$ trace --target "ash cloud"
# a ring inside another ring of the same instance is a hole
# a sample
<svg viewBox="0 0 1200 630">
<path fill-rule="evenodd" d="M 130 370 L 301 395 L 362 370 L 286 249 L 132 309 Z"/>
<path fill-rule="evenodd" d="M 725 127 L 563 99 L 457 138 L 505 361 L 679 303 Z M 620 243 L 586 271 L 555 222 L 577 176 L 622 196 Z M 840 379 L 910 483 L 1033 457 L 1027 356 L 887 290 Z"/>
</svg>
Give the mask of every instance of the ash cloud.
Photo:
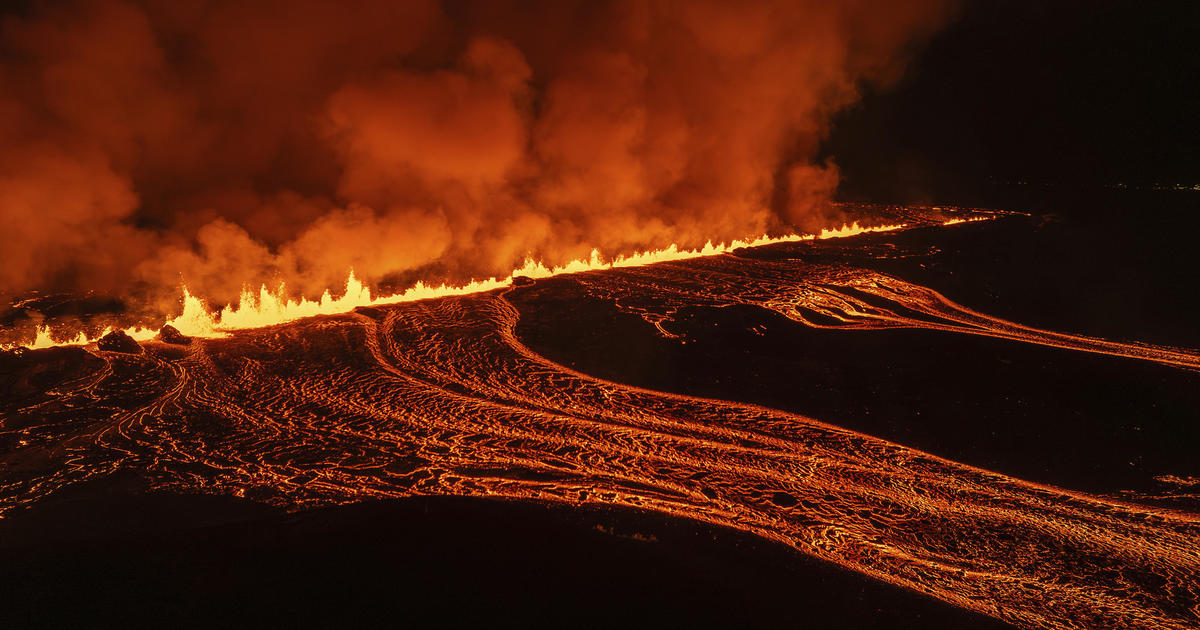
<svg viewBox="0 0 1200 630">
<path fill-rule="evenodd" d="M 342 282 L 351 266 L 368 281 L 453 280 L 504 273 L 529 255 L 554 263 L 585 255 L 595 246 L 612 253 L 823 225 L 830 220 L 827 202 L 837 184 L 837 165 L 812 161 L 832 113 L 853 103 L 862 82 L 888 82 L 897 76 L 909 51 L 948 18 L 946 0 L 858 1 L 405 2 L 86 0 L 33 4 L 0 22 L 0 295 L 39 290 L 101 290 L 145 297 L 164 311 L 174 310 L 180 283 L 217 304 L 231 301 L 245 284 L 286 282 L 293 291 L 311 296 Z"/>
</svg>

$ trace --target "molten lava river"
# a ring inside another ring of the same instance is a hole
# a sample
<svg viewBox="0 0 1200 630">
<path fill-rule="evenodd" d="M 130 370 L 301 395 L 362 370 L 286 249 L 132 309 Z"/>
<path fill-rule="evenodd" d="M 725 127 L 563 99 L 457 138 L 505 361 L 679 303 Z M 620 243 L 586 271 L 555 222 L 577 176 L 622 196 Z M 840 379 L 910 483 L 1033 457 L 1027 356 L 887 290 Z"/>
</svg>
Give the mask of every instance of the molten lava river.
<svg viewBox="0 0 1200 630">
<path fill-rule="evenodd" d="M 1097 361 L 1136 363 L 1189 378 L 1200 368 L 1200 352 L 1041 330 L 972 310 L 933 290 L 873 269 L 865 250 L 851 257 L 817 256 L 811 243 L 784 243 L 707 257 L 565 275 L 468 295 L 369 307 L 206 339 L 145 342 L 139 352 L 110 352 L 91 347 L 12 352 L 7 363 L 44 366 L 12 386 L 0 409 L 0 513 L 10 516 L 75 484 L 121 472 L 139 474 L 155 491 L 233 495 L 297 510 L 369 499 L 418 495 L 466 495 L 579 505 L 620 505 L 730 527 L 786 544 L 799 552 L 1029 628 L 1194 628 L 1200 626 L 1200 517 L 1190 508 L 1027 481 L 790 412 L 754 404 L 657 391 L 600 377 L 551 360 L 521 333 L 523 317 L 535 317 L 539 301 L 561 289 L 609 309 L 664 344 L 687 344 L 675 325 L 680 313 L 758 311 L 779 323 L 846 337 L 900 330 L 1040 348 L 1050 356 L 1090 354 Z M 641 343 L 615 337 L 602 344 Z M 859 239 L 842 239 L 850 251 Z"/>
</svg>

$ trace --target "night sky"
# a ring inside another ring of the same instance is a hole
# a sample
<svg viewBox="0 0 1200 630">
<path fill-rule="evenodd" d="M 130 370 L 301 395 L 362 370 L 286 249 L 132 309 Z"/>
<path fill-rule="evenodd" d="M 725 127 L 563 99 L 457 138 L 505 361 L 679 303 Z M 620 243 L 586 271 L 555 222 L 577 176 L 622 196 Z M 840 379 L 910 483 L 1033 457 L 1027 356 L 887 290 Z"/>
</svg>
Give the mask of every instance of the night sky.
<svg viewBox="0 0 1200 630">
<path fill-rule="evenodd" d="M 1196 119 L 1200 98 L 1200 4 L 1189 2 L 1068 1 L 1046 2 L 978 0 L 961 4 L 961 16 L 918 53 L 903 79 L 889 90 L 869 90 L 860 105 L 842 114 L 824 148 L 842 168 L 842 195 L 895 201 L 984 202 L 988 190 L 1011 184 L 1058 187 L 1200 185 L 1200 126 Z"/>
</svg>

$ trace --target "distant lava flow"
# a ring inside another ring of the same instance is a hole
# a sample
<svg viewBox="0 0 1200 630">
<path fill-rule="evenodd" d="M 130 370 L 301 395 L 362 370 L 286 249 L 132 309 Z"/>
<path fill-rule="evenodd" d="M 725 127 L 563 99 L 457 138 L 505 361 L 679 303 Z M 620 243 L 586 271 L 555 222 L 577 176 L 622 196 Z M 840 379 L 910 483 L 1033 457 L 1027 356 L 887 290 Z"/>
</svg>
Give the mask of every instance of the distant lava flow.
<svg viewBox="0 0 1200 630">
<path fill-rule="evenodd" d="M 78 483 L 119 473 L 141 477 L 154 490 L 238 495 L 294 509 L 380 497 L 454 495 L 632 506 L 749 531 L 854 570 L 1031 628 L 1196 628 L 1200 617 L 1200 516 L 1029 483 L 797 415 L 756 406 L 656 392 L 591 377 L 549 360 L 524 345 L 514 333 L 521 315 L 503 290 L 356 310 L 176 345 L 148 342 L 138 354 L 63 348 L 17 354 L 5 360 L 43 367 L 3 402 L 0 467 L 0 513 L 12 513 Z M 1180 349 L 1124 344 L 1033 329 L 970 311 L 935 292 L 864 268 L 734 254 L 574 275 L 587 292 L 663 328 L 674 311 L 689 306 L 755 305 L 782 313 L 800 325 L 851 328 L 916 327 L 989 336 L 1151 361 L 1187 369 L 1200 368 L 1200 353 Z"/>
</svg>

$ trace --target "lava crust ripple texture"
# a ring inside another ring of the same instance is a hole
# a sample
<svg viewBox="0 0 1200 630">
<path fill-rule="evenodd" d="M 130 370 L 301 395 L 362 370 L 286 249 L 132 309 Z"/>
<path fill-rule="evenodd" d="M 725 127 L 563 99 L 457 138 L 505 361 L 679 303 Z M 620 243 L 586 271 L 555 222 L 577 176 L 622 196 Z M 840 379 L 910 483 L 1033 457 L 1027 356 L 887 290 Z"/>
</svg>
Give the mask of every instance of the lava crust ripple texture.
<svg viewBox="0 0 1200 630">
<path fill-rule="evenodd" d="M 752 532 L 831 562 L 1025 627 L 1194 628 L 1200 624 L 1200 517 L 1183 511 L 1145 506 L 1023 481 L 804 417 L 758 406 L 657 392 L 592 377 L 549 360 L 524 345 L 514 333 L 520 314 L 503 291 L 365 309 L 195 342 L 186 347 L 149 342 L 141 355 L 57 348 L 75 367 L 42 391 L 33 387 L 3 408 L 0 513 L 11 513 L 80 482 L 128 470 L 144 476 L 156 490 L 240 495 L 292 509 L 410 495 L 467 495 L 580 504 L 621 504 Z M 692 306 L 752 305 L 784 314 L 798 325 L 848 329 L 923 328 L 1120 356 L 1192 370 L 1200 366 L 1200 355 L 1184 349 L 1120 343 L 1029 328 L 964 308 L 936 292 L 864 268 L 725 256 L 582 274 L 572 278 L 592 294 L 659 326 L 677 309 Z"/>
</svg>

